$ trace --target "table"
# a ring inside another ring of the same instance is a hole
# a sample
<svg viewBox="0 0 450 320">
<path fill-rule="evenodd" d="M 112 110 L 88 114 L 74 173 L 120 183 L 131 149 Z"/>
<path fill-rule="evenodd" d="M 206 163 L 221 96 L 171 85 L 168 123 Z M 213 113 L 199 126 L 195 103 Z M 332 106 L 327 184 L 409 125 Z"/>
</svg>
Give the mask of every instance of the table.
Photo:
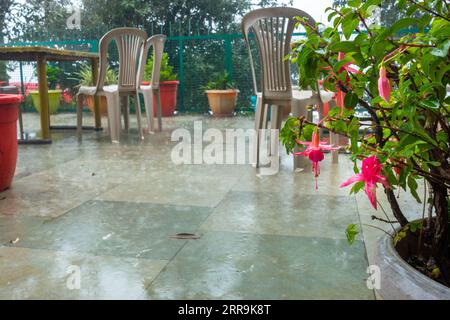
<svg viewBox="0 0 450 320">
<path fill-rule="evenodd" d="M 37 61 L 37 67 L 40 101 L 41 108 L 40 115 L 40 119 L 42 139 L 33 142 L 38 143 L 51 143 L 50 129 L 63 129 L 60 127 L 50 127 L 49 106 L 47 72 L 46 67 L 47 61 L 75 61 L 86 60 L 90 61 L 92 68 L 93 82 L 96 83 L 98 76 L 98 70 L 99 58 L 98 54 L 80 51 L 64 50 L 38 46 L 22 46 L 18 47 L 0 47 L 0 60 L 9 61 Z M 95 130 L 101 130 L 101 116 L 99 110 L 99 100 L 96 96 L 94 104 Z"/>
</svg>

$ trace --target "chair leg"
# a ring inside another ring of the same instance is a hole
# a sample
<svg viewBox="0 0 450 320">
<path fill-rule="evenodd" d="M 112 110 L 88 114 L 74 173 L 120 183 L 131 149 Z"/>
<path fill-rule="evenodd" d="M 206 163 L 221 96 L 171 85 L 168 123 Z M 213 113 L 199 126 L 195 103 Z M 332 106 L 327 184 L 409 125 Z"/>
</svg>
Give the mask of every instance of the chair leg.
<svg viewBox="0 0 450 320">
<path fill-rule="evenodd" d="M 253 148 L 254 152 L 253 153 L 254 155 L 253 160 L 255 160 L 255 167 L 257 168 L 259 167 L 260 159 L 260 140 L 262 125 L 263 116 L 265 105 L 262 100 L 263 99 L 258 97 L 257 100 L 255 116 L 255 133 L 256 135 L 254 144 Z"/>
<path fill-rule="evenodd" d="M 258 164 L 258 159 L 257 152 L 258 154 L 258 149 L 257 145 L 259 141 L 259 136 L 258 138 L 259 132 L 259 126 L 261 115 L 262 110 L 261 105 L 261 99 L 258 95 L 257 98 L 255 110 L 255 123 L 254 125 L 255 133 L 253 145 L 253 156 L 251 160 L 252 165 L 256 166 L 257 168 Z"/>
<path fill-rule="evenodd" d="M 154 131 L 154 125 L 153 106 L 153 102 L 152 95 L 149 89 L 144 91 L 141 91 L 141 92 L 143 96 L 147 119 L 147 129 L 150 133 Z"/>
<path fill-rule="evenodd" d="M 77 135 L 81 137 L 82 131 L 82 107 L 83 109 L 82 102 L 82 96 L 79 94 L 78 93 L 76 97 L 77 105 Z"/>
<path fill-rule="evenodd" d="M 119 98 L 118 94 L 111 93 L 106 95 L 107 100 L 108 116 L 108 122 L 111 139 L 112 143 L 118 143 L 120 138 L 120 115 Z"/>
<path fill-rule="evenodd" d="M 330 144 L 334 145 L 335 146 L 339 146 L 339 135 L 335 133 L 330 132 Z M 334 150 L 330 153 L 332 153 L 332 163 L 338 163 L 339 157 L 339 150 Z"/>
<path fill-rule="evenodd" d="M 124 128 L 128 133 L 129 129 L 129 96 L 126 95 L 121 97 L 121 105 L 123 113 L 124 124 Z"/>
<path fill-rule="evenodd" d="M 269 120 L 268 115 L 269 109 L 269 105 L 265 105 L 263 109 L 263 120 L 262 124 L 261 129 L 267 129 L 269 128 L 268 125 Z M 272 106 L 270 106 L 270 109 L 272 109 Z"/>
<path fill-rule="evenodd" d="M 156 89 L 152 91 L 155 98 L 156 109 L 158 125 L 158 130 L 159 132 L 162 131 L 162 117 L 161 106 L 160 89 Z"/>
<path fill-rule="evenodd" d="M 281 105 L 272 105 L 271 108 L 272 108 L 271 113 L 271 129 L 274 130 L 279 130 L 281 129 L 282 117 L 283 111 L 285 106 Z M 277 139 L 273 139 L 272 132 L 270 134 L 271 140 L 270 138 L 271 143 L 270 144 L 270 151 L 269 155 L 271 156 L 273 155 L 273 151 L 277 151 L 278 149 L 279 140 Z"/>
<path fill-rule="evenodd" d="M 140 139 L 144 139 L 142 127 L 141 120 L 141 111 L 139 97 L 137 93 L 133 95 L 134 99 L 134 103 L 136 111 L 137 122 L 138 130 L 138 134 Z"/>
<path fill-rule="evenodd" d="M 309 119 L 308 117 L 308 113 L 307 106 L 304 102 L 296 100 L 293 100 L 292 103 L 292 109 L 291 107 L 293 117 L 297 117 L 303 116 Z M 294 171 L 298 168 L 300 167 L 301 158 L 296 156 L 293 156 L 293 167 Z M 296 145 L 294 148 L 293 152 L 295 153 L 300 151 L 299 147 Z"/>
</svg>

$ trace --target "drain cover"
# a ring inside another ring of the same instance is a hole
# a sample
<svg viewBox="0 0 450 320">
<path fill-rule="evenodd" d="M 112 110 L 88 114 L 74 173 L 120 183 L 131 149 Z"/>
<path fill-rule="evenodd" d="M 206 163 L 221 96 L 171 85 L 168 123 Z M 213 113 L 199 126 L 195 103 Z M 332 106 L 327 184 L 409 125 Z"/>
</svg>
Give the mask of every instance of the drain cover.
<svg viewBox="0 0 450 320">
<path fill-rule="evenodd" d="M 182 239 L 195 240 L 200 238 L 200 236 L 195 234 L 189 233 L 179 233 L 171 237 L 171 238 L 176 239 Z"/>
</svg>

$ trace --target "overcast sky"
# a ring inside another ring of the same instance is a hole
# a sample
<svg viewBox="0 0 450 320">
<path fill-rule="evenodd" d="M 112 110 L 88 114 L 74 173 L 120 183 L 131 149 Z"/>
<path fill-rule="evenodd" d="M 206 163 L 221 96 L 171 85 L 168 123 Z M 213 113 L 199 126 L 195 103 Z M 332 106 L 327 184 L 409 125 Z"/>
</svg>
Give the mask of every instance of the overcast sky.
<svg viewBox="0 0 450 320">
<path fill-rule="evenodd" d="M 294 0 L 293 6 L 306 12 L 312 16 L 317 22 L 321 22 L 327 24 L 327 14 L 325 14 L 325 9 L 331 5 L 333 1 L 331 0 Z"/>
</svg>

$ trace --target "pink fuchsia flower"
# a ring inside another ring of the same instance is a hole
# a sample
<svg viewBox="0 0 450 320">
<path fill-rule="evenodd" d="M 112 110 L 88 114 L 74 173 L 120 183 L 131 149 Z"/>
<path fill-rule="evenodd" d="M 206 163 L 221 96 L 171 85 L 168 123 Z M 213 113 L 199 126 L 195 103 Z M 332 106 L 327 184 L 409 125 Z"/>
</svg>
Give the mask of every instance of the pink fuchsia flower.
<svg viewBox="0 0 450 320">
<path fill-rule="evenodd" d="M 387 77 L 386 70 L 384 66 L 383 65 L 380 69 L 380 73 L 378 81 L 378 88 L 379 94 L 384 100 L 388 102 L 390 99 L 391 89 L 391 85 L 389 80 Z"/>
<path fill-rule="evenodd" d="M 330 151 L 337 150 L 341 147 L 333 147 L 332 145 L 328 145 L 323 143 L 319 140 L 318 128 L 315 129 L 312 135 L 312 142 L 302 141 L 298 141 L 298 143 L 308 146 L 305 151 L 301 152 L 294 153 L 295 156 L 307 156 L 312 162 L 312 168 L 314 173 L 316 185 L 316 189 L 318 189 L 317 181 L 317 177 L 318 177 L 320 173 L 319 162 L 324 159 L 324 155 L 322 150 L 326 150 Z"/>
<path fill-rule="evenodd" d="M 365 192 L 374 208 L 377 209 L 376 194 L 376 183 L 382 183 L 385 188 L 389 188 L 389 185 L 387 181 L 386 177 L 381 174 L 382 167 L 378 160 L 376 156 L 372 156 L 363 160 L 361 173 L 357 174 L 353 176 L 345 182 L 341 184 L 341 188 L 349 185 L 356 182 L 363 181 L 365 182 Z"/>
<path fill-rule="evenodd" d="M 335 97 L 337 106 L 341 109 L 341 116 L 344 112 L 344 107 L 345 109 L 344 102 L 346 93 L 341 90 L 341 86 L 349 87 L 350 77 L 349 73 L 356 74 L 361 74 L 362 72 L 352 67 L 350 67 L 354 64 L 350 61 L 341 66 L 338 72 L 339 74 L 343 72 L 347 73 L 344 85 L 340 80 L 336 86 L 336 92 Z M 335 75 L 330 66 L 323 68 L 326 70 L 331 70 L 330 76 L 326 79 L 327 83 L 331 77 Z M 339 51 L 338 56 L 338 61 L 342 61 L 345 57 L 345 53 Z"/>
</svg>

